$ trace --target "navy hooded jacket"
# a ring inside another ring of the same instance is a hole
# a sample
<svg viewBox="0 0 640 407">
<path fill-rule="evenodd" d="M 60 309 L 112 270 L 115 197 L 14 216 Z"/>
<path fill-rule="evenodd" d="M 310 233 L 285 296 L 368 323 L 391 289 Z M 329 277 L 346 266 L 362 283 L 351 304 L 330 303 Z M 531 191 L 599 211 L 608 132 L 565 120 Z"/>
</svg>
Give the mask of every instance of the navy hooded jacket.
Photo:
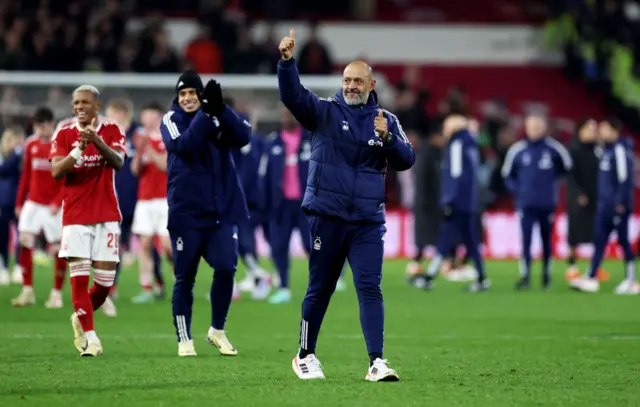
<svg viewBox="0 0 640 407">
<path fill-rule="evenodd" d="M 248 217 L 245 199 L 231 151 L 234 148 L 240 148 L 249 143 L 251 127 L 248 122 L 238 117 L 232 109 L 226 107 L 218 117 L 210 116 L 199 110 L 194 114 L 187 114 L 174 99 L 172 109 L 162 118 L 161 131 L 168 155 L 167 167 L 168 181 L 169 229 L 214 227 L 221 222 L 235 223 Z"/>
<path fill-rule="evenodd" d="M 116 172 L 115 179 L 115 183 L 120 209 L 123 217 L 133 217 L 137 200 L 138 186 L 138 178 L 131 172 L 131 162 L 136 152 L 133 143 L 134 134 L 139 130 L 139 124 L 133 121 L 129 128 L 125 131 L 126 139 L 126 147 L 127 153 L 124 166 L 121 170 Z"/>
<path fill-rule="evenodd" d="M 477 173 L 479 165 L 479 156 L 478 147 L 475 139 L 468 130 L 462 130 L 453 134 L 448 141 L 443 157 L 442 166 L 440 174 L 440 203 L 442 207 L 449 207 L 453 212 L 474 213 L 478 212 L 478 188 Z"/>
<path fill-rule="evenodd" d="M 265 152 L 268 156 L 265 184 L 266 194 L 266 204 L 270 214 L 274 215 L 277 211 L 284 198 L 284 187 L 283 183 L 286 164 L 286 148 L 283 140 L 278 132 L 273 132 L 267 137 L 265 147 Z M 296 157 L 297 161 L 300 187 L 303 194 L 306 188 L 309 171 L 309 166 L 311 155 L 311 134 L 303 129 L 302 134 Z"/>
<path fill-rule="evenodd" d="M 311 153 L 307 183 L 302 206 L 306 213 L 340 218 L 348 222 L 365 223 L 385 223 L 385 178 L 387 164 L 398 171 L 408 170 L 415 163 L 415 154 L 396 116 L 383 110 L 390 134 L 387 141 L 383 143 L 374 130 L 374 121 L 380 109 L 373 91 L 365 105 L 351 106 L 345 103 L 341 89 L 334 98 L 322 99 L 301 85 L 298 71 L 294 58 L 287 60 L 280 60 L 278 64 L 278 75 L 280 99 L 302 126 L 312 133 Z"/>
<path fill-rule="evenodd" d="M 623 206 L 628 214 L 633 208 L 633 193 L 634 185 L 633 181 L 634 169 L 634 160 L 627 140 L 621 139 L 614 143 L 604 145 L 603 152 L 600 160 L 598 176 L 598 196 L 597 211 L 605 213 L 613 213 L 617 206 Z"/>
<path fill-rule="evenodd" d="M 9 153 L 7 157 L 4 157 L 0 152 L 0 208 L 11 208 L 15 207 L 16 196 L 22 168 L 23 152 L 22 148 L 18 147 L 13 151 Z"/>
<path fill-rule="evenodd" d="M 507 187 L 515 196 L 517 209 L 541 209 L 553 211 L 557 207 L 558 193 L 557 179 L 571 170 L 572 162 L 569 152 L 562 144 L 550 137 L 544 137 L 536 141 L 522 140 L 509 147 L 501 172 Z"/>
</svg>

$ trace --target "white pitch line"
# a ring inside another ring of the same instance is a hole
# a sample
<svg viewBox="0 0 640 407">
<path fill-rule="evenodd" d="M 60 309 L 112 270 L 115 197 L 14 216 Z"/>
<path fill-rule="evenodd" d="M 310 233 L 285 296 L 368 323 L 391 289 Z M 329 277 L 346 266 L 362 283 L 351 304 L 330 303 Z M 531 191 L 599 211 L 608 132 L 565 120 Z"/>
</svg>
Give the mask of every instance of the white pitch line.
<svg viewBox="0 0 640 407">
<path fill-rule="evenodd" d="M 471 336 L 450 334 L 438 335 L 413 336 L 385 334 L 385 339 L 396 340 L 414 340 L 427 341 L 450 340 L 487 341 L 511 341 L 515 340 L 530 341 L 565 341 L 569 340 L 582 341 L 640 341 L 640 334 L 618 335 L 584 335 L 580 336 L 546 335 L 501 335 Z M 100 338 L 115 340 L 177 340 L 176 334 L 160 333 L 150 333 L 148 334 L 137 334 L 125 335 L 101 334 Z M 40 334 L 25 333 L 17 333 L 13 334 L 0 334 L 1 339 L 28 340 L 70 339 L 71 335 Z M 333 334 L 329 335 L 321 335 L 320 340 L 324 339 L 333 340 L 364 340 L 363 336 L 355 334 Z M 296 339 L 296 333 L 292 331 L 291 335 L 276 334 L 269 337 L 276 339 Z M 195 334 L 194 337 L 205 336 L 203 331 L 201 335 Z"/>
</svg>

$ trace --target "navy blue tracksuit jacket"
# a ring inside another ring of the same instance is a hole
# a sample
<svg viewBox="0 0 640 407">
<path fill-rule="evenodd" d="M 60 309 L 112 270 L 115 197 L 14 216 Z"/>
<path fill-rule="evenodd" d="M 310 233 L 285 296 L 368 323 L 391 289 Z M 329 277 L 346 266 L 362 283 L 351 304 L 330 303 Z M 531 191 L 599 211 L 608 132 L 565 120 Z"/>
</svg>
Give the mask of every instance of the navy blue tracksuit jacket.
<svg viewBox="0 0 640 407">
<path fill-rule="evenodd" d="M 507 153 L 502 169 L 502 175 L 505 180 L 505 185 L 515 196 L 517 210 L 533 209 L 554 212 L 557 205 L 558 195 L 558 178 L 566 173 L 573 167 L 570 155 L 564 146 L 557 141 L 549 137 L 544 137 L 536 141 L 522 140 L 511 146 Z"/>
<path fill-rule="evenodd" d="M 0 152 L 0 258 L 0 266 L 8 266 L 9 256 L 9 246 L 10 224 L 14 219 L 15 204 L 17 191 L 22 168 L 23 152 L 21 146 L 4 157 Z"/>
<path fill-rule="evenodd" d="M 233 280 L 238 258 L 237 223 L 248 218 L 248 211 L 232 153 L 232 149 L 241 148 L 250 142 L 251 125 L 236 115 L 232 109 L 226 107 L 218 117 L 210 116 L 199 110 L 194 114 L 185 113 L 175 100 L 171 109 L 163 118 L 161 132 L 167 150 L 169 219 L 168 224 L 174 261 L 175 280 L 172 302 L 175 327 L 179 342 L 191 339 L 191 322 L 193 298 L 193 289 L 199 263 L 202 257 L 216 271 L 211 293 L 212 301 L 212 326 L 217 329 L 223 329 L 233 289 Z"/>
<path fill-rule="evenodd" d="M 238 223 L 238 239 L 239 253 L 241 257 L 250 254 L 257 258 L 255 239 L 255 230 L 258 225 L 264 223 L 265 217 L 265 198 L 264 177 L 260 177 L 259 173 L 259 169 L 264 147 L 264 141 L 261 136 L 252 133 L 250 143 L 241 148 L 233 148 L 232 152 L 246 200 L 250 216 L 250 219 L 241 219 Z"/>
<path fill-rule="evenodd" d="M 385 214 L 385 177 L 387 164 L 398 171 L 408 170 L 415 163 L 415 153 L 395 115 L 383 110 L 388 125 L 389 137 L 385 143 L 374 131 L 374 121 L 380 110 L 375 93 L 372 91 L 365 105 L 351 106 L 346 103 L 341 89 L 333 98 L 322 99 L 301 85 L 295 59 L 291 59 L 278 62 L 278 76 L 280 99 L 301 125 L 312 133 L 309 172 L 302 207 L 308 213 L 312 247 L 309 264 L 309 285 L 302 308 L 301 345 L 306 349 L 314 348 L 322 319 L 346 258 L 351 266 L 361 308 L 361 320 L 369 354 L 382 352 L 384 313 L 380 286 L 382 275 L 383 245 Z"/>
<path fill-rule="evenodd" d="M 598 194 L 594 235 L 594 252 L 590 268 L 590 276 L 594 279 L 602 261 L 609 236 L 613 230 L 616 230 L 618 242 L 623 249 L 625 261 L 628 267 L 633 267 L 632 263 L 635 257 L 629 241 L 629 218 L 633 208 L 633 192 L 634 160 L 629 141 L 620 138 L 617 142 L 605 145 L 600 160 L 598 176 Z M 635 275 L 626 276 L 635 279 Z"/>
<path fill-rule="evenodd" d="M 129 128 L 125 131 L 127 155 L 123 168 L 115 174 L 115 184 L 120 208 L 123 218 L 123 223 L 129 223 L 128 227 L 129 231 L 133 217 L 137 200 L 138 186 L 138 179 L 131 171 L 131 162 L 136 152 L 133 143 L 133 138 L 135 134 L 139 129 L 139 124 L 133 122 Z M 128 240 L 129 232 L 123 240 Z"/>
<path fill-rule="evenodd" d="M 439 231 L 437 243 L 437 252 L 440 258 L 446 257 L 457 242 L 464 242 L 468 256 L 474 261 L 478 274 L 478 281 L 482 282 L 485 278 L 483 264 L 479 249 L 480 243 L 476 217 L 478 210 L 478 168 L 480 164 L 478 146 L 475 138 L 466 128 L 451 135 L 444 152 L 440 176 L 440 204 L 443 210 L 444 218 Z"/>
<path fill-rule="evenodd" d="M 543 249 L 543 269 L 545 278 L 549 278 L 550 268 L 550 262 L 552 254 L 551 237 L 553 226 L 553 221 L 558 199 L 558 182 L 559 178 L 570 171 L 572 166 L 572 161 L 568 150 L 557 141 L 549 137 L 544 137 L 536 141 L 523 140 L 516 143 L 508 150 L 502 169 L 502 175 L 505 180 L 505 185 L 514 193 L 521 224 L 523 259 L 520 272 L 523 279 L 528 279 L 530 274 L 532 233 L 535 223 L 539 225 Z"/>
</svg>

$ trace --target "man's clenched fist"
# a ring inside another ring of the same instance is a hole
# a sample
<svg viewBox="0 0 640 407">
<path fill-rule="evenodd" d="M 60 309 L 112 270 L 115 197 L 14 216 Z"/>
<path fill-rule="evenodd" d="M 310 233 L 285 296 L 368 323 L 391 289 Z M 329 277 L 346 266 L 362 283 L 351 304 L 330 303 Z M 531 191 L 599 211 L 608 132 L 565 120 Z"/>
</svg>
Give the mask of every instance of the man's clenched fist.
<svg viewBox="0 0 640 407">
<path fill-rule="evenodd" d="M 295 46 L 294 31 L 295 30 L 291 29 L 288 37 L 284 37 L 281 41 L 279 45 L 279 49 L 282 55 L 282 59 L 287 60 L 291 59 L 293 55 L 293 50 Z"/>
</svg>

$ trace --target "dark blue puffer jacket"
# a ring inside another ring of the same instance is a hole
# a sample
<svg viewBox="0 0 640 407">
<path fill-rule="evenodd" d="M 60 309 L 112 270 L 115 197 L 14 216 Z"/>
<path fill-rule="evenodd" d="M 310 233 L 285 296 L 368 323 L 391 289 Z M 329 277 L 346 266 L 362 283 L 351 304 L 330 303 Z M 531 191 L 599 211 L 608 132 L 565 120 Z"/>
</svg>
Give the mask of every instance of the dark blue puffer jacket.
<svg viewBox="0 0 640 407">
<path fill-rule="evenodd" d="M 385 178 L 387 164 L 398 171 L 408 170 L 415 162 L 415 153 L 395 115 L 383 110 L 390 134 L 388 141 L 383 143 L 374 130 L 374 120 L 380 110 L 375 93 L 371 93 L 366 105 L 352 106 L 347 105 L 340 90 L 334 98 L 322 99 L 301 85 L 298 71 L 294 59 L 279 61 L 278 72 L 280 99 L 303 127 L 312 132 L 311 153 L 307 183 L 302 206 L 307 213 L 340 218 L 348 222 L 363 223 L 385 223 Z"/>
</svg>

